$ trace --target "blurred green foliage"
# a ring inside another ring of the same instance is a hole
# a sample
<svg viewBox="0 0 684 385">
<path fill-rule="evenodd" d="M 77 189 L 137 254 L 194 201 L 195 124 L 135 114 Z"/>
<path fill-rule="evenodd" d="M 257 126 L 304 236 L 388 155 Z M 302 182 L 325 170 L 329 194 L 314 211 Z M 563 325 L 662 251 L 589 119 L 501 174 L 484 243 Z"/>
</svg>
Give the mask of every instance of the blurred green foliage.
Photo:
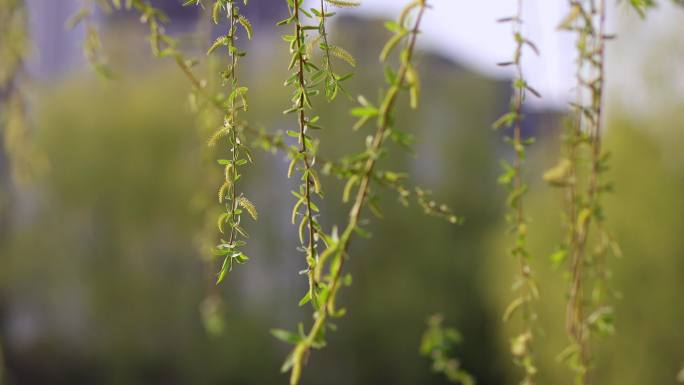
<svg viewBox="0 0 684 385">
<path fill-rule="evenodd" d="M 260 222 L 249 229 L 252 237 L 247 253 L 253 258 L 239 274 L 231 275 L 220 289 L 223 332 L 217 336 L 205 332 L 198 308 L 214 284 L 204 265 L 216 211 L 215 182 L 221 173 L 205 145 L 212 123 L 198 124 L 184 104 L 188 87 L 176 71 L 157 66 L 124 76 L 122 82 L 105 85 L 74 79 L 42 92 L 36 112 L 37 142 L 51 163 L 50 171 L 14 196 L 10 226 L 1 245 L 0 302 L 9 384 L 279 384 L 288 380 L 277 372 L 287 348 L 269 336 L 270 327 L 294 328 L 308 311 L 295 307 L 307 285 L 296 273 L 303 268 L 289 222 L 292 181 L 287 180 L 285 157 L 256 151 L 256 164 L 245 177 L 244 188 L 260 208 Z M 398 151 L 388 161 L 394 169 L 410 169 L 418 182 L 433 189 L 437 199 L 446 202 L 467 219 L 461 227 L 423 216 L 418 208 L 403 209 L 388 193 L 382 203 L 385 218 L 370 225 L 374 240 L 354 243 L 349 266 L 355 282 L 340 298 L 349 314 L 339 321 L 342 330 L 328 338 L 333 347 L 311 357 L 303 384 L 444 384 L 447 380 L 429 371 L 430 361 L 417 351 L 428 314 L 444 312 L 445 324 L 459 329 L 464 341 L 454 349 L 463 367 L 475 375 L 479 384 L 515 384 L 517 376 L 508 355 L 508 329 L 519 325 L 501 323 L 515 266 L 506 251 L 509 244 L 503 219 L 504 191 L 496 184 L 498 161 L 506 147 L 488 126 L 505 108 L 508 86 L 474 74 L 440 57 L 422 53 L 419 59 L 424 101 L 417 114 L 399 113 L 400 127 L 415 134 L 417 155 Z M 614 262 L 613 286 L 624 298 L 616 304 L 617 335 L 600 344 L 596 384 L 674 384 L 684 356 L 682 291 L 684 267 L 683 164 L 672 143 L 684 143 L 676 112 L 664 122 L 657 118 L 638 121 L 612 119 L 606 145 L 614 153 L 612 177 L 618 190 L 607 199 L 609 219 L 626 256 Z M 563 318 L 565 297 L 563 273 L 552 269 L 548 257 L 561 234 L 559 217 L 561 197 L 538 176 L 553 162 L 559 144 L 549 139 L 558 127 L 547 124 L 529 158 L 530 249 L 541 288 L 539 312 L 542 331 L 535 348 L 539 362 L 539 383 L 569 384 L 569 371 L 554 359 L 565 345 Z M 247 120 L 270 129 L 292 129 L 295 123 L 280 114 L 289 97 L 281 84 L 287 70 L 282 64 L 287 52 L 277 50 L 275 58 L 246 57 L 252 104 Z M 346 20 L 344 46 L 357 54 L 359 73 L 346 88 L 372 96 L 383 81 L 376 77 L 376 54 L 383 41 L 379 24 L 368 32 Z M 346 102 L 328 104 L 322 100 L 313 105 L 319 115 L 332 116 L 322 134 L 321 152 L 332 158 L 359 148 L 367 132 L 352 133 Z M 330 179 L 324 210 L 331 219 L 343 215 L 339 183 Z M 648 126 L 669 126 L 669 130 L 644 130 Z"/>
<path fill-rule="evenodd" d="M 595 383 L 608 384 L 675 383 L 678 366 L 681 366 L 684 335 L 679 326 L 684 318 L 680 295 L 684 289 L 682 278 L 684 266 L 681 256 L 684 251 L 684 243 L 681 239 L 684 224 L 680 214 L 683 209 L 680 197 L 684 187 L 684 170 L 670 157 L 660 138 L 660 126 L 672 126 L 656 116 L 638 120 L 613 119 L 607 126 L 606 148 L 613 154 L 609 179 L 615 183 L 616 192 L 606 198 L 606 209 L 609 214 L 609 221 L 625 257 L 610 261 L 614 269 L 609 282 L 615 292 L 616 334 L 609 338 L 597 338 Z M 570 375 L 556 359 L 566 342 L 563 329 L 564 315 L 562 308 L 566 297 L 563 289 L 565 274 L 562 270 L 553 268 L 550 257 L 554 249 L 554 241 L 559 238 L 561 230 L 557 223 L 562 197 L 550 187 L 539 183 L 532 185 L 529 209 L 534 220 L 529 231 L 540 235 L 532 242 L 533 254 L 537 257 L 534 263 L 542 290 L 539 317 L 542 335 L 535 349 L 540 361 L 540 383 L 562 383 Z M 491 281 L 500 276 L 500 270 L 516 268 L 512 260 L 503 265 L 498 261 L 491 260 L 487 275 Z M 490 291 L 493 304 L 498 307 L 505 305 L 504 296 L 509 287 L 505 285 L 497 285 Z M 553 159 L 554 144 L 536 155 L 533 162 L 547 164 Z M 496 250 L 505 247 L 496 231 L 492 237 Z M 682 143 L 682 135 L 668 132 L 669 139 Z"/>
</svg>

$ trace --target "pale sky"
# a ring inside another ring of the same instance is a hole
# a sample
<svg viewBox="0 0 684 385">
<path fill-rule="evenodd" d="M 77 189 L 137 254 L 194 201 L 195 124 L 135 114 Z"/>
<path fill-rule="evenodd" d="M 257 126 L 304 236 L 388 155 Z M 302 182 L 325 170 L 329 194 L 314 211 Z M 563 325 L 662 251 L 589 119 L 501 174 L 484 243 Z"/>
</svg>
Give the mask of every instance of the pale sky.
<svg viewBox="0 0 684 385">
<path fill-rule="evenodd" d="M 421 43 L 425 46 L 439 49 L 473 69 L 493 76 L 511 76 L 511 69 L 496 66 L 497 62 L 507 61 L 512 55 L 513 44 L 509 25 L 496 23 L 496 19 L 514 14 L 517 0 L 431 0 L 432 9 L 427 12 L 423 27 L 425 34 Z M 524 32 L 539 48 L 541 56 L 537 57 L 528 49 L 523 56 L 523 66 L 530 84 L 544 96 L 540 102 L 529 97 L 532 106 L 563 106 L 572 96 L 574 61 L 573 50 L 574 38 L 572 33 L 556 30 L 557 25 L 567 13 L 567 2 L 562 0 L 524 0 Z M 649 45 L 657 31 L 684 24 L 684 9 L 665 3 L 658 9 L 652 10 L 646 21 L 641 21 L 627 5 L 614 0 L 609 15 L 608 29 L 610 33 L 618 32 L 618 41 L 609 43 L 608 52 L 609 67 L 616 66 L 615 61 L 623 61 L 626 57 L 630 58 L 630 66 L 635 67 L 634 60 L 639 59 L 639 53 L 644 51 L 640 45 Z M 364 0 L 361 8 L 350 11 L 369 13 L 384 17 L 395 17 L 406 2 L 399 0 Z M 633 52 L 625 52 L 617 47 L 630 43 Z M 631 31 L 626 38 L 630 42 L 620 41 L 621 33 Z M 631 79 L 612 78 L 613 82 L 623 82 Z M 641 38 L 635 39 L 634 32 Z M 617 52 L 623 52 L 619 59 Z"/>
</svg>

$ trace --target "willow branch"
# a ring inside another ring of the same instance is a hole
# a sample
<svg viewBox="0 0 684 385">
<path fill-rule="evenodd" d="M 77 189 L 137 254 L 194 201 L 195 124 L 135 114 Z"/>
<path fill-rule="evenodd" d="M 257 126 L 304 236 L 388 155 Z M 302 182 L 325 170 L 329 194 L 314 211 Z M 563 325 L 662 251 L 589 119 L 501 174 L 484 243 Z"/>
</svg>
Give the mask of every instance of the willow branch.
<svg viewBox="0 0 684 385">
<path fill-rule="evenodd" d="M 355 200 L 350 210 L 347 224 L 338 241 L 334 241 L 322 255 L 316 267 L 315 278 L 319 280 L 327 258 L 333 258 L 331 264 L 331 276 L 327 293 L 325 299 L 316 313 L 314 324 L 306 335 L 295 347 L 289 360 L 292 366 L 290 381 L 291 385 L 298 384 L 305 358 L 310 349 L 316 345 L 329 317 L 335 314 L 335 301 L 340 285 L 344 264 L 354 231 L 358 228 L 359 222 L 369 190 L 371 180 L 386 133 L 390 126 L 390 117 L 399 93 L 405 84 L 410 64 L 413 56 L 420 25 L 427 5 L 424 1 L 418 2 L 419 10 L 406 47 L 403 59 L 394 82 L 386 93 L 380 108 L 377 128 L 372 140 L 369 150 L 370 155 L 365 163 Z"/>
</svg>

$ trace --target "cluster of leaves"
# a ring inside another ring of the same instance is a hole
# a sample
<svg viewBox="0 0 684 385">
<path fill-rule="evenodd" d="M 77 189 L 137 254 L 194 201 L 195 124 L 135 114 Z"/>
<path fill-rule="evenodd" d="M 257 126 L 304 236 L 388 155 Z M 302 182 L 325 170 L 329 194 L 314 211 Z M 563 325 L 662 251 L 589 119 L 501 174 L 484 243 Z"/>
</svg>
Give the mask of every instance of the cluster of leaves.
<svg viewBox="0 0 684 385">
<path fill-rule="evenodd" d="M 465 218 L 457 216 L 449 206 L 443 203 L 439 203 L 432 198 L 432 192 L 422 187 L 408 185 L 409 174 L 404 172 L 398 172 L 386 170 L 374 170 L 370 179 L 377 185 L 395 192 L 398 200 L 402 206 L 407 207 L 413 202 L 420 207 L 425 215 L 445 220 L 453 224 L 462 224 Z M 322 175 L 330 175 L 346 182 L 343 192 L 343 202 L 348 202 L 353 188 L 358 182 L 358 176 L 362 171 L 363 164 L 356 161 L 358 154 L 343 157 L 339 162 L 323 161 Z M 382 218 L 382 213 L 378 206 L 378 195 L 371 195 L 367 203 L 368 207 L 376 217 Z M 392 136 L 395 141 L 403 146 L 411 146 L 406 139 L 407 135 L 393 128 Z M 358 106 L 351 112 L 356 115 L 360 115 Z M 368 102 L 363 99 L 364 103 Z"/>
<path fill-rule="evenodd" d="M 611 184 L 605 181 L 604 175 L 608 168 L 609 154 L 603 151 L 601 144 L 603 112 L 605 41 L 612 37 L 605 33 L 606 1 L 602 0 L 598 6 L 592 1 L 572 1 L 569 13 L 558 28 L 574 32 L 577 37 L 577 100 L 570 105 L 574 111 L 574 117 L 565 134 L 562 156 L 556 165 L 544 174 L 544 179 L 553 186 L 563 188 L 566 196 L 566 240 L 552 256 L 553 262 L 559 265 L 567 263 L 570 282 L 566 318 L 566 327 L 571 343 L 559 356 L 576 372 L 576 382 L 583 385 L 588 383 L 588 377 L 591 367 L 591 333 L 610 334 L 614 331 L 612 308 L 606 304 L 608 292 L 606 282 L 610 275 L 606 262 L 607 256 L 620 254 L 619 248 L 605 228 L 605 216 L 602 203 L 602 195 L 611 190 Z"/>
<path fill-rule="evenodd" d="M 309 55 L 311 55 L 312 48 L 317 45 L 322 52 L 323 60 L 320 70 L 315 73 L 311 80 L 317 83 L 321 77 L 326 97 L 330 100 L 334 100 L 340 91 L 349 96 L 342 86 L 342 82 L 350 78 L 354 74 L 350 73 L 344 75 L 336 74 L 333 68 L 332 55 L 343 61 L 352 67 L 356 67 L 356 59 L 347 51 L 341 47 L 330 43 L 326 27 L 326 21 L 336 14 L 327 10 L 327 4 L 337 7 L 344 8 L 351 8 L 359 6 L 361 2 L 344 0 L 321 0 L 319 9 L 311 8 L 310 11 L 318 20 L 318 36 L 310 41 L 307 45 Z"/>
<path fill-rule="evenodd" d="M 628 4 L 637 12 L 640 17 L 645 18 L 647 13 L 649 9 L 654 8 L 659 5 L 659 2 L 655 0 L 628 0 Z M 674 5 L 684 6 L 684 0 L 671 0 Z M 621 0 L 619 1 L 625 1 Z"/>
<path fill-rule="evenodd" d="M 456 359 L 452 358 L 454 347 L 462 342 L 462 336 L 456 329 L 442 327 L 443 319 L 441 315 L 437 314 L 430 317 L 427 322 L 428 327 L 421 338 L 420 351 L 421 355 L 429 357 L 432 361 L 432 368 L 434 372 L 441 373 L 450 381 L 457 384 L 468 385 L 474 385 L 476 380 L 467 372 L 461 368 L 460 362 Z"/>
<path fill-rule="evenodd" d="M 629 0 L 629 5 L 642 17 L 644 17 L 648 9 L 654 7 L 657 3 L 653 0 Z M 676 4 L 680 1 L 675 0 Z"/>
<path fill-rule="evenodd" d="M 514 245 L 510 250 L 510 254 L 517 261 L 518 271 L 513 287 L 516 296 L 509 304 L 504 314 L 504 321 L 508 321 L 517 310 L 522 314 L 523 328 L 511 341 L 511 350 L 515 363 L 524 369 L 523 385 L 534 385 L 537 372 L 531 347 L 534 338 L 533 325 L 536 315 L 533 308 L 533 303 L 538 297 L 538 290 L 529 261 L 530 255 L 527 246 L 528 224 L 523 205 L 523 199 L 529 188 L 523 179 L 523 169 L 526 156 L 526 147 L 533 143 L 534 138 L 522 138 L 522 107 L 528 91 L 539 98 L 539 93 L 528 84 L 524 76 L 521 60 L 524 48 L 529 47 L 534 53 L 539 54 L 535 45 L 522 34 L 522 0 L 518 0 L 516 15 L 497 20 L 511 25 L 515 48 L 512 60 L 500 63 L 499 66 L 511 66 L 515 68 L 515 77 L 512 83 L 513 93 L 510 103 L 509 111 L 496 121 L 493 125 L 495 129 L 512 129 L 514 135 L 505 137 L 506 141 L 510 144 L 515 154 L 514 163 L 502 162 L 503 172 L 499 179 L 499 183 L 505 186 L 508 191 L 507 203 L 509 210 L 506 218 L 515 237 Z"/>
</svg>

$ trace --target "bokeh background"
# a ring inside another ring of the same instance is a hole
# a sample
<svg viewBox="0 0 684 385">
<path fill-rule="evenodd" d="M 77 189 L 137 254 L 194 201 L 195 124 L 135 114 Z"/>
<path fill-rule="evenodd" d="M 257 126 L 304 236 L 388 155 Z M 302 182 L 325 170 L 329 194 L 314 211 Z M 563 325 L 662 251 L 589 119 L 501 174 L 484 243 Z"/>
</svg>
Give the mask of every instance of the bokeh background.
<svg viewBox="0 0 684 385">
<path fill-rule="evenodd" d="M 309 309 L 296 307 L 307 283 L 296 273 L 304 267 L 289 214 L 293 203 L 284 155 L 255 150 L 256 164 L 246 172 L 242 187 L 260 209 L 260 221 L 248 224 L 250 262 L 234 271 L 215 292 L 207 267 L 209 246 L 215 241 L 216 192 L 221 172 L 206 141 L 220 116 L 193 114 L 188 101 L 189 85 L 171 62 L 151 58 L 144 30 L 133 13 L 96 14 L 115 81 L 103 81 L 89 69 L 81 54 L 82 27 L 67 32 L 63 25 L 80 4 L 70 0 L 33 0 L 29 2 L 32 51 L 21 86 L 27 98 L 30 132 L 42 160 L 28 178 L 13 178 L 8 155 L 0 152 L 0 323 L 5 383 L 15 385 L 70 384 L 136 385 L 283 384 L 288 380 L 278 369 L 289 348 L 269 335 L 270 327 L 294 329 L 300 320 L 309 320 Z M 446 383 L 417 352 L 427 316 L 438 312 L 465 337 L 455 353 L 481 385 L 516 384 L 519 376 L 508 355 L 509 327 L 501 322 L 515 269 L 506 251 L 511 241 L 503 221 L 505 192 L 496 182 L 500 160 L 513 156 L 490 124 L 508 108 L 510 76 L 493 65 L 511 55 L 510 34 L 493 21 L 511 12 L 513 2 L 436 0 L 418 59 L 423 82 L 422 104 L 417 112 L 399 112 L 400 127 L 415 134 L 416 153 L 395 149 L 387 167 L 411 172 L 412 182 L 425 186 L 467 220 L 458 227 L 424 216 L 418 207 L 403 208 L 389 190 L 381 204 L 386 218 L 372 221 L 373 239 L 355 241 L 349 266 L 355 282 L 340 295 L 348 311 L 325 349 L 311 356 L 302 384 L 414 385 Z M 620 37 L 609 46 L 606 146 L 613 153 L 611 176 L 617 192 L 607 197 L 608 221 L 625 254 L 613 262 L 612 285 L 622 296 L 615 304 L 617 335 L 602 341 L 597 352 L 597 385 L 675 384 L 684 360 L 684 172 L 684 9 L 664 2 L 642 20 L 620 3 L 611 11 L 612 28 Z M 528 3 L 528 31 L 540 45 L 543 57 L 526 60 L 532 83 L 548 97 L 526 106 L 525 134 L 537 137 L 528 164 L 531 251 L 541 287 L 538 351 L 541 384 L 570 384 L 573 376 L 556 358 L 567 342 L 563 333 L 564 273 L 552 267 L 549 257 L 561 237 L 559 192 L 542 183 L 540 175 L 555 162 L 572 76 L 572 38 L 554 30 L 565 8 L 542 0 Z M 257 30 L 254 42 L 243 42 L 249 53 L 242 68 L 252 101 L 248 121 L 269 131 L 294 129 L 295 121 L 280 112 L 288 107 L 286 44 L 278 36 L 287 31 L 272 26 L 287 12 L 283 1 L 252 0 L 246 12 Z M 332 26 L 331 37 L 358 57 L 357 74 L 346 87 L 353 94 L 375 95 L 383 80 L 377 56 L 387 35 L 381 24 L 395 14 L 398 1 L 367 0 L 363 7 L 342 13 Z M 218 28 L 210 29 L 206 13 L 179 6 L 180 0 L 157 1 L 174 20 L 169 30 L 189 53 L 203 59 L 197 73 L 213 82 L 220 64 L 202 55 Z M 323 118 L 321 154 L 331 158 L 361 147 L 366 133 L 352 132 L 351 102 L 342 98 L 331 104 L 319 99 L 314 106 Z M 338 181 L 328 178 L 323 223 L 329 227 L 345 218 Z M 209 306 L 217 306 L 221 319 L 205 317 Z"/>
</svg>

